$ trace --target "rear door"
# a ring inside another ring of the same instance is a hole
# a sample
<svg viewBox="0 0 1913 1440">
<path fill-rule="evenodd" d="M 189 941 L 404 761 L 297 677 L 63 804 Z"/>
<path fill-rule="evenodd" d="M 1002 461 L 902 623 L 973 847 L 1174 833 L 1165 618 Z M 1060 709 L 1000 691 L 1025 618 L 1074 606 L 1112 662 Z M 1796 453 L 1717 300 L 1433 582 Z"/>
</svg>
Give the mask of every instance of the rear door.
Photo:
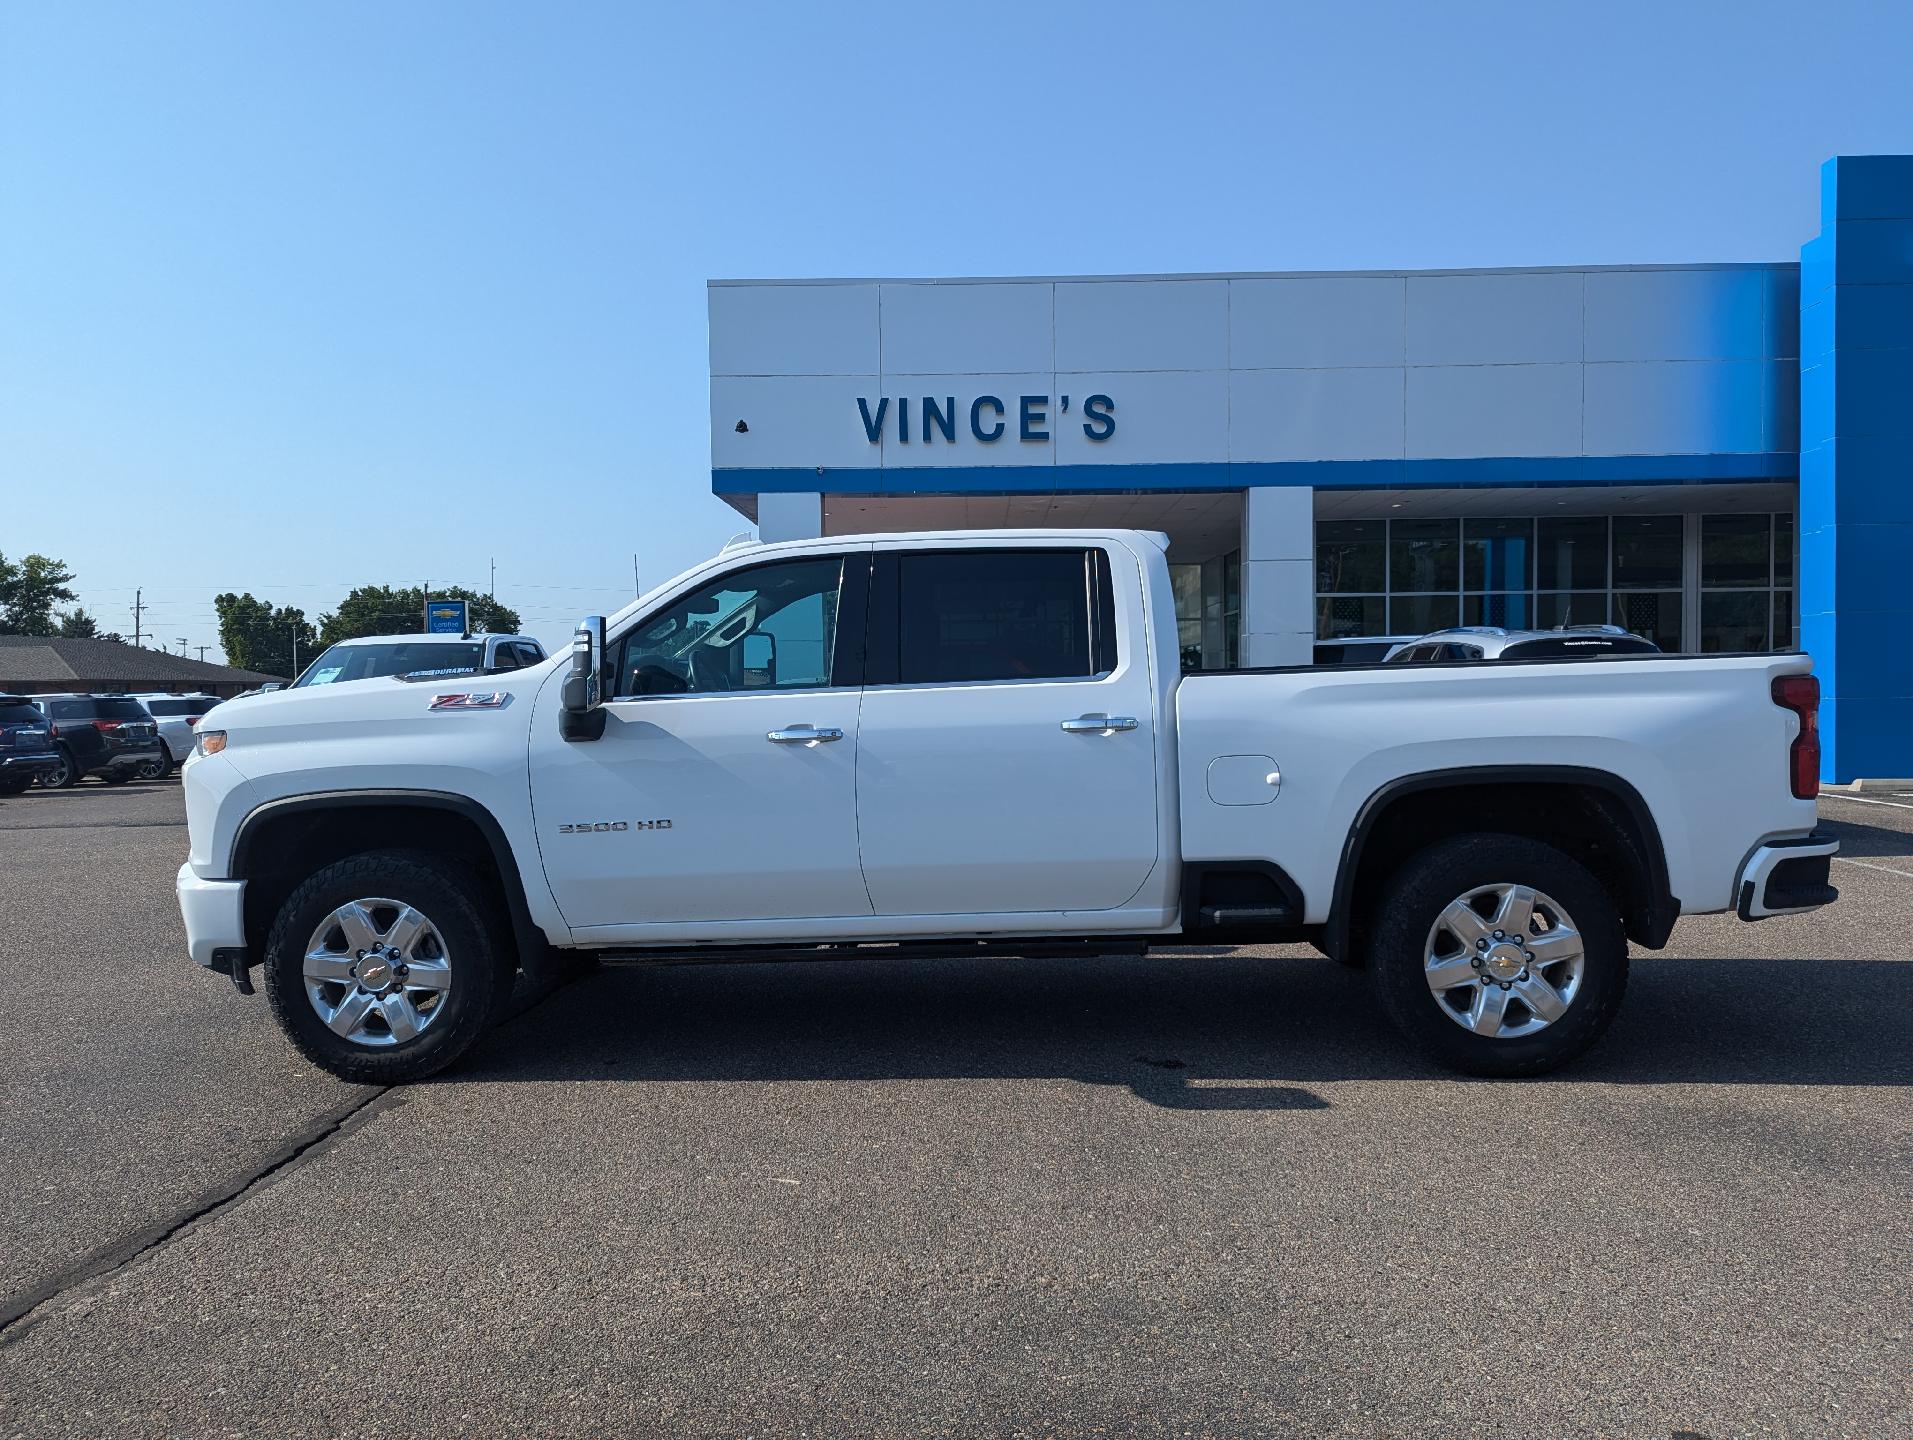
<svg viewBox="0 0 1913 1440">
<path fill-rule="evenodd" d="M 983 542 L 923 542 L 876 552 L 857 768 L 858 814 L 863 872 L 875 914 L 915 916 L 1113 910 L 1133 899 L 1158 861 L 1157 724 L 1148 658 L 1126 640 L 1145 631 L 1142 567 L 1126 548 L 1097 544 L 1011 547 Z"/>
</svg>

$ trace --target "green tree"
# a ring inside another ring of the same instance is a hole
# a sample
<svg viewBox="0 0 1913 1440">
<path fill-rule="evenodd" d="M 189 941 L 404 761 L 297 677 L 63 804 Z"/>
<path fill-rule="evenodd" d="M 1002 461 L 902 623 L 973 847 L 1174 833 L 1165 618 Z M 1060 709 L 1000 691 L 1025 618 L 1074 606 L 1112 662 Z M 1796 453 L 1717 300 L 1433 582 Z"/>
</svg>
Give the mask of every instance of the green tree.
<svg viewBox="0 0 1913 1440">
<path fill-rule="evenodd" d="M 28 554 L 20 563 L 10 562 L 0 554 L 0 633 L 48 636 L 58 633 L 54 609 L 57 603 L 76 599 L 69 585 L 74 577 L 61 562 L 40 554 Z"/>
<path fill-rule="evenodd" d="M 295 639 L 299 664 L 306 664 L 319 652 L 318 638 L 314 627 L 297 608 L 273 606 L 250 595 L 227 592 L 215 597 L 221 643 L 229 664 L 281 677 L 295 677 L 294 658 Z"/>
<path fill-rule="evenodd" d="M 366 635 L 416 633 L 424 631 L 424 594 L 421 587 L 364 586 L 352 590 L 333 612 L 320 616 L 320 643 L 326 645 Z M 460 586 L 432 587 L 431 598 L 469 601 L 469 620 L 475 633 L 511 634 L 519 631 L 521 623 L 518 613 L 486 596 Z"/>
<path fill-rule="evenodd" d="M 66 638 L 99 638 L 99 632 L 96 620 L 82 606 L 76 606 L 73 610 L 62 613 L 58 618 L 58 634 Z"/>
</svg>

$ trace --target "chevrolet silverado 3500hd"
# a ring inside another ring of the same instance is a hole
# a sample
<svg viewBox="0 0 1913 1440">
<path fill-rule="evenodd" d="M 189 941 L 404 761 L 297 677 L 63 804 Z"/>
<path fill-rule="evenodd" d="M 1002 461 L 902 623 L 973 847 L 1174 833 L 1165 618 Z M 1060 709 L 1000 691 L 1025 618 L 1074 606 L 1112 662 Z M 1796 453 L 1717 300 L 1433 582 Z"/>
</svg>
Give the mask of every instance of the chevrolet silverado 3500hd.
<svg viewBox="0 0 1913 1440">
<path fill-rule="evenodd" d="M 223 707 L 183 771 L 191 852 L 176 881 L 193 959 L 249 990 L 255 966 L 285 1032 L 312 1061 L 351 1081 L 404 1082 L 450 1065 L 497 1015 L 520 967 L 540 974 L 584 953 L 784 958 L 876 952 L 1109 955 L 1160 944 L 1309 940 L 1330 957 L 1366 967 L 1378 1003 L 1415 1045 L 1441 1064 L 1480 1075 L 1534 1075 L 1579 1055 L 1608 1025 L 1625 989 L 1629 940 L 1661 948 L 1678 915 L 1734 909 L 1746 920 L 1828 904 L 1832 839 L 1816 831 L 1817 687 L 1804 654 L 1677 656 L 1255 670 L 1181 677 L 1165 538 L 1138 531 L 905 533 L 733 547 L 606 619 L 584 621 L 571 654 L 503 675 L 384 677 L 269 695 Z"/>
</svg>

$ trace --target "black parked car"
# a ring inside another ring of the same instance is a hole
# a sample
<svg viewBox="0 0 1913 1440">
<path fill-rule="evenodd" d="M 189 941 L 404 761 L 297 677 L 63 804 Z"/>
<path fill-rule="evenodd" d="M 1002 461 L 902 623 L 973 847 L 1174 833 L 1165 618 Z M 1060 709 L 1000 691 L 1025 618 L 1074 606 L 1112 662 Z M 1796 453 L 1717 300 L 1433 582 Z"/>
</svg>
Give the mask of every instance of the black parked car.
<svg viewBox="0 0 1913 1440">
<path fill-rule="evenodd" d="M 48 777 L 60 769 L 61 763 L 44 716 L 26 696 L 0 693 L 0 795 L 18 795 L 36 780 Z"/>
<path fill-rule="evenodd" d="M 96 775 L 108 784 L 122 784 L 132 780 L 141 766 L 164 762 L 165 750 L 155 721 L 138 701 L 126 696 L 68 694 L 31 697 L 49 721 L 59 765 L 42 783 L 53 788 L 68 788 L 87 775 Z"/>
</svg>

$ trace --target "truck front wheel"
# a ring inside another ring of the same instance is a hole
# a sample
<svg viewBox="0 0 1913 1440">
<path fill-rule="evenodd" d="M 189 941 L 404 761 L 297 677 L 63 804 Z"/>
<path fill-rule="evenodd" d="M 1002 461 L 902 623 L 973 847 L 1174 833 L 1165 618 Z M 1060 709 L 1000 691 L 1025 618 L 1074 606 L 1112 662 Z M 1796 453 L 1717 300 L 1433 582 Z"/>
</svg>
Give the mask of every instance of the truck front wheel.
<svg viewBox="0 0 1913 1440">
<path fill-rule="evenodd" d="M 1597 880 L 1578 862 L 1550 845 L 1516 836 L 1479 833 L 1438 842 L 1408 860 L 1385 885 L 1370 929 L 1369 976 L 1380 1007 L 1417 1047 L 1442 1066 L 1476 1076 L 1513 1077 L 1542 1074 L 1577 1058 L 1607 1029 L 1623 997 L 1629 964 L 1625 936 L 1616 904 Z"/>
<path fill-rule="evenodd" d="M 477 877 L 461 862 L 423 852 L 383 851 L 354 856 L 325 866 L 294 890 L 277 914 L 264 955 L 264 985 L 273 1013 L 290 1039 L 312 1061 L 349 1083 L 391 1084 L 420 1079 L 449 1066 L 475 1042 L 501 1010 L 511 991 L 516 952 L 496 930 Z"/>
</svg>

